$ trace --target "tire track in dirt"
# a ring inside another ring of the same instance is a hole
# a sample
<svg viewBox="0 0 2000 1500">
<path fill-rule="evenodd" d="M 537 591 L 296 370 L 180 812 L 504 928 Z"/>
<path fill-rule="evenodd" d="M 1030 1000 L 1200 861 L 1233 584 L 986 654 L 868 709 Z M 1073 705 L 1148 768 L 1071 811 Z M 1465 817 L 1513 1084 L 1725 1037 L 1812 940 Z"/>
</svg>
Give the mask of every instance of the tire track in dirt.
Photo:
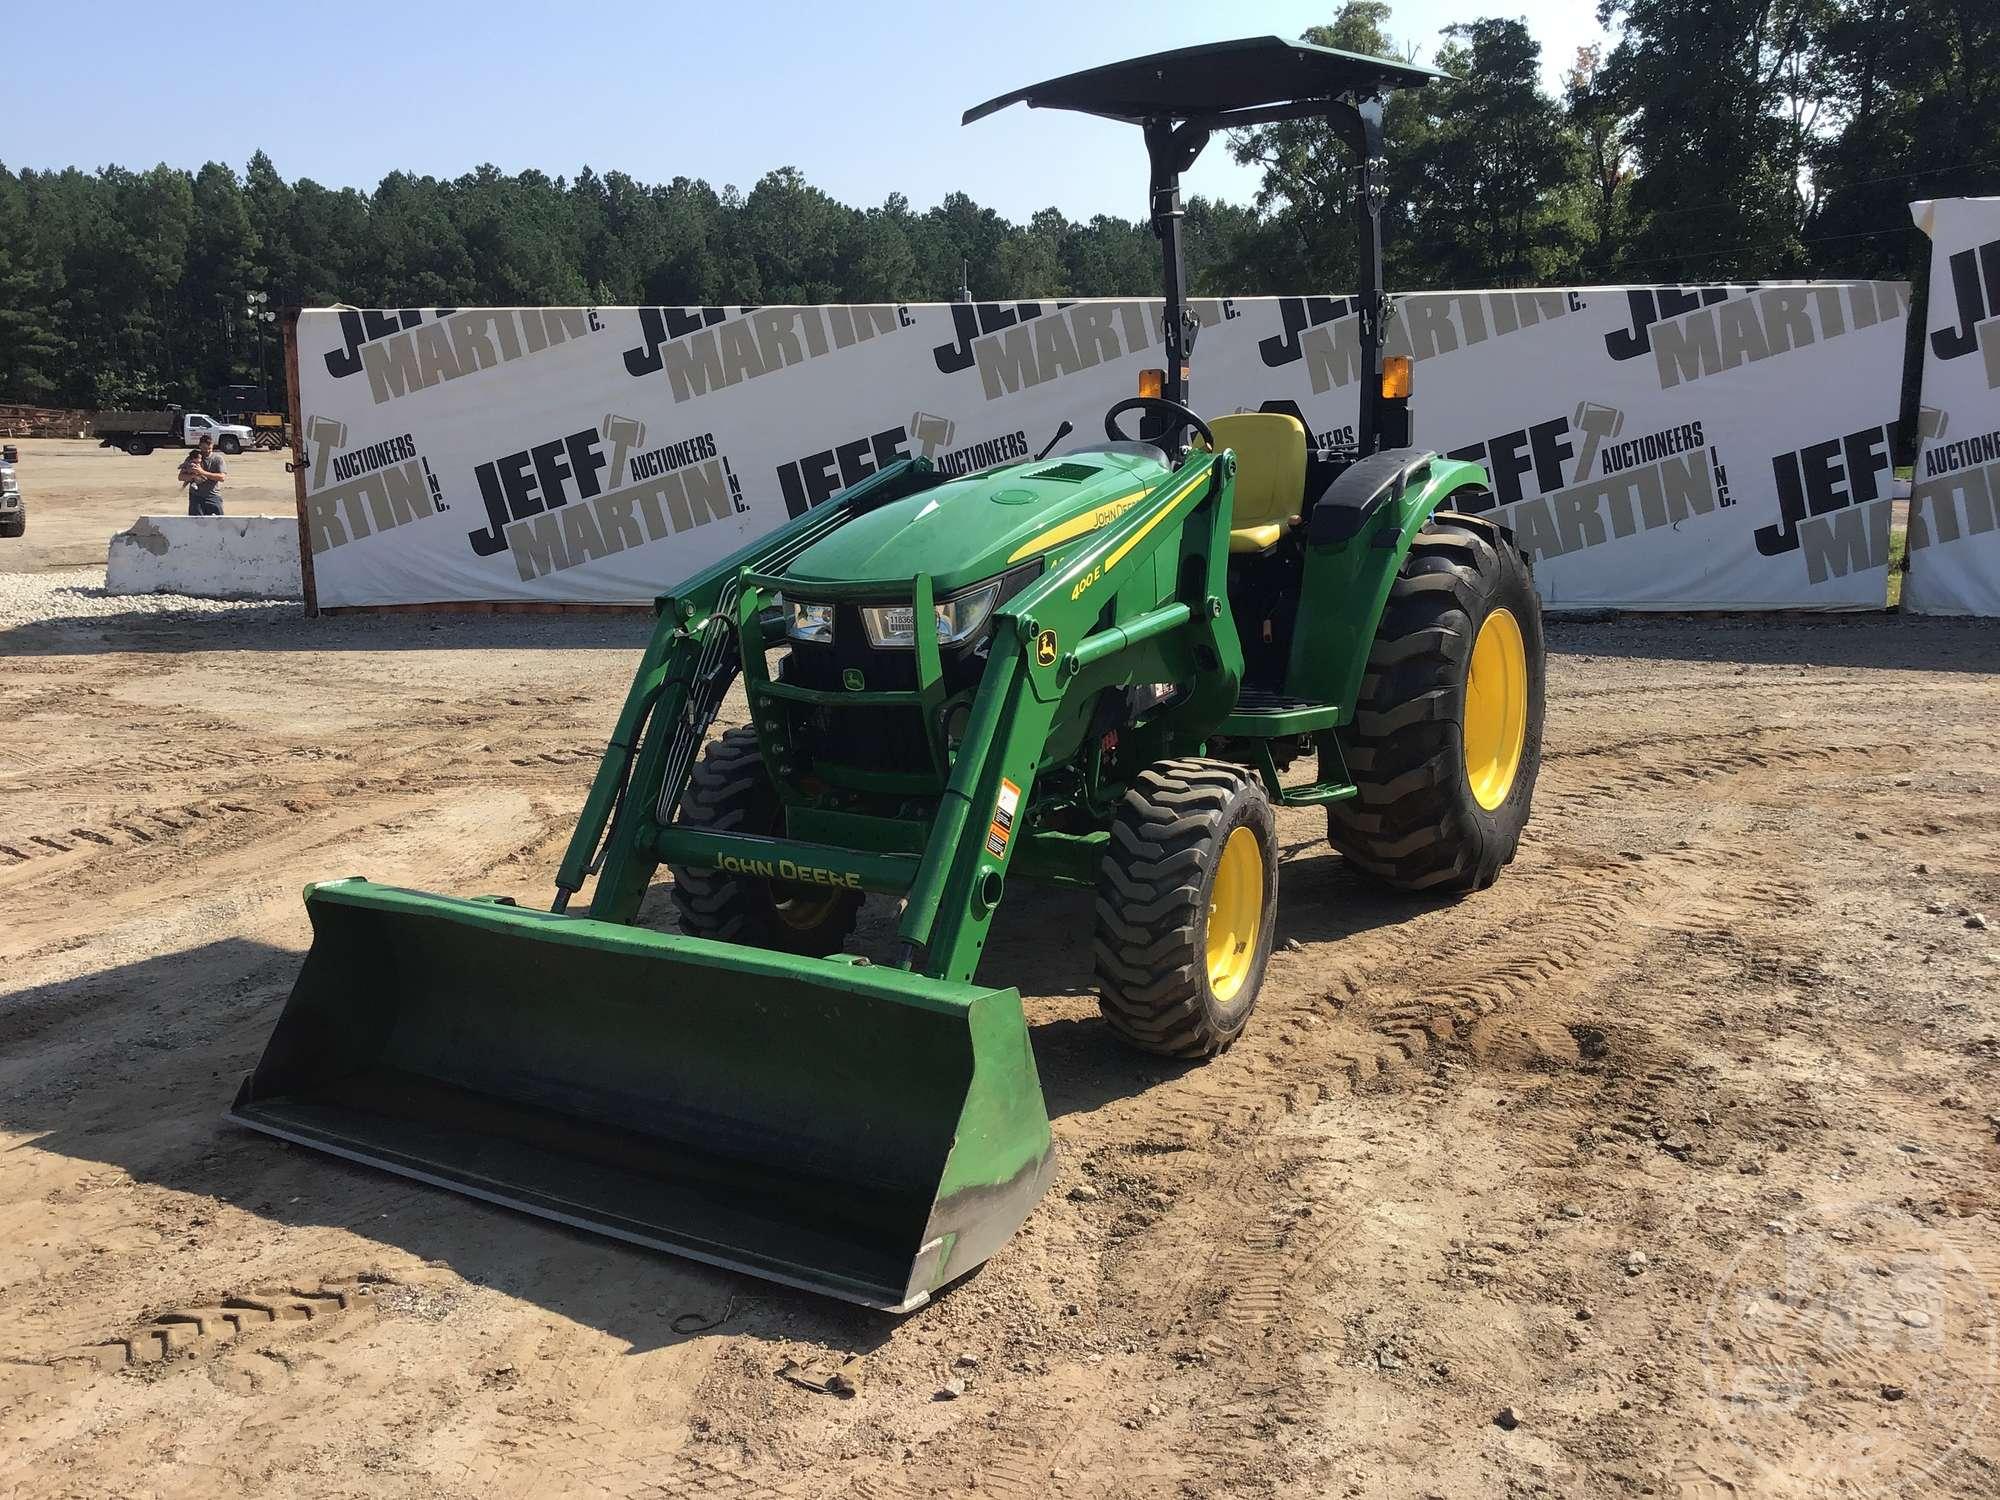
<svg viewBox="0 0 2000 1500">
<path fill-rule="evenodd" d="M 1562 870 L 1543 901 L 1516 889 L 1530 909 L 1525 919 L 1466 943 L 1444 932 L 1413 955 L 1347 981 L 1354 998 L 1341 1020 L 1362 1023 L 1387 1045 L 1371 1053 L 1335 1052 L 1360 1097 L 1377 1097 L 1368 1084 L 1394 1084 L 1425 1061 L 1464 1049 L 1464 1067 L 1573 1068 L 1582 1060 L 1575 1029 L 1592 1034 L 1568 997 L 1586 998 L 1599 978 L 1631 962 L 1630 950 L 1606 941 L 1643 911 L 1652 940 L 1704 926 L 1717 912 L 1706 877 L 1741 864 L 1734 851 L 1685 851 L 1656 873 L 1609 865 L 1574 881 Z M 1198 1346 L 1211 1359 L 1245 1361 L 1280 1375 L 1255 1409 L 1286 1427 L 1310 1421 L 1332 1393 L 1329 1378 L 1285 1361 L 1316 1342 L 1344 1343 L 1344 1330 L 1299 1316 L 1314 1290 L 1332 1278 L 1354 1223 L 1337 1208 L 1349 1178 L 1341 1158 L 1321 1140 L 1250 1149 L 1239 1171 L 1188 1188 L 1184 1201 L 1201 1206 L 1200 1220 L 1172 1237 L 1218 1247 L 1200 1268 L 1165 1277 L 1151 1257 L 1130 1263 L 1101 1300 L 1129 1302 L 1137 1320 L 1205 1322 Z M 1615 1113 L 1619 1133 L 1659 1146 L 1663 1101 L 1685 1086 L 1685 1070 L 1663 1065 L 1644 1072 Z M 1468 1245 L 1466 1254 L 1497 1272 L 1520 1248 L 1519 1240 L 1504 1237 Z M 1262 1433 L 1220 1446 L 1214 1473 L 1225 1480 L 1236 1458 L 1250 1463 Z M 1408 1096 L 1421 1111 L 1438 1105 L 1449 1089 L 1419 1087 Z M 1752 900 L 1790 893 L 1785 882 L 1739 887 Z M 1281 1075 L 1254 1084 L 1259 1094 L 1281 1093 L 1288 1080 Z M 1201 1290 L 1224 1287 L 1204 1319 Z M 1493 1032 L 1504 1022 L 1507 1045 L 1497 1044 Z"/>
<path fill-rule="evenodd" d="M 199 763 L 191 763 L 186 753 L 169 752 L 88 757 L 84 763 L 65 767 L 43 763 L 0 778 L 0 790 L 15 782 L 19 790 L 49 793 L 140 784 L 198 782 L 224 774 L 252 770 L 269 779 L 284 782 L 310 773 L 310 768 L 326 764 L 353 764 L 352 753 L 306 744 L 238 751 L 225 747 L 203 748 Z"/>
<path fill-rule="evenodd" d="M 1207 1363 L 1251 1363 L 1275 1378 L 1237 1419 L 1211 1422 L 1212 1473 L 1219 1484 L 1258 1460 L 1267 1419 L 1289 1429 L 1321 1419 L 1333 1382 L 1300 1358 L 1315 1343 L 1345 1348 L 1345 1330 L 1300 1314 L 1336 1272 L 1355 1219 L 1339 1207 L 1351 1180 L 1345 1163 L 1322 1139 L 1283 1140 L 1288 1121 L 1322 1097 L 1331 1072 L 1361 1099 L 1403 1093 L 1422 1112 L 1442 1104 L 1456 1068 L 1573 1071 L 1597 1032 L 1590 997 L 1604 978 L 1635 963 L 1627 938 L 1642 920 L 1648 946 L 1737 916 L 1746 904 L 1778 906 L 1801 894 L 1795 881 L 1745 875 L 1739 849 L 1685 849 L 1644 865 L 1606 859 L 1517 871 L 1510 888 L 1516 919 L 1464 931 L 1478 917 L 1464 906 L 1448 909 L 1415 948 L 1350 975 L 1336 1023 L 1281 1038 L 1310 1002 L 1259 1010 L 1258 1026 L 1224 1058 L 1173 1081 L 1170 1100 L 1141 1108 L 1155 1150 L 1172 1147 L 1183 1203 L 1195 1207 L 1196 1222 L 1154 1223 L 1108 1250 L 1099 1305 L 1126 1308 L 1129 1323 L 1180 1328 Z M 1595 1100 L 1620 1137 L 1660 1150 L 1666 1105 L 1688 1082 L 1685 1068 L 1665 1061 L 1614 1083 Z M 1004 1438 L 1009 1467 L 1045 1484 L 1071 1431 L 1014 1429 Z M 1679 757 L 1690 781 L 1835 759 L 1836 752 L 1792 758 L 1755 752 L 1735 756 L 1724 768 Z M 1504 1277 L 1520 1240 L 1492 1233 L 1465 1246 L 1466 1268 Z M 1090 1434 L 1100 1465 L 1109 1464 L 1131 1430 L 1103 1421 Z M 975 1433 L 968 1468 L 976 1474 L 999 1443 Z M 1551 1167 L 1569 1163 L 1567 1137 L 1541 1153 Z M 1523 1136 L 1537 1140 L 1540 1111 L 1530 1109 Z M 1189 1242 L 1212 1247 L 1207 1258 L 1183 1259 Z M 1102 1133 L 1099 1151 L 1121 1144 L 1114 1124 Z M 1568 1115 L 1581 1101 L 1566 1096 L 1556 1114 Z M 916 1493 L 879 1486 L 856 1494 Z"/>
<path fill-rule="evenodd" d="M 230 777 L 230 773 L 254 771 L 253 783 L 272 790 L 297 788 L 304 791 L 326 784 L 313 773 L 320 767 L 351 767 L 365 758 L 351 750 L 335 750 L 309 743 L 245 752 L 204 748 L 198 762 L 175 753 L 97 758 L 68 769 L 37 766 L 10 778 L 39 794 L 138 783 L 200 784 Z M 578 740 L 549 747 L 543 735 L 500 735 L 489 740 L 490 748 L 468 758 L 462 737 L 391 747 L 365 757 L 368 764 L 390 766 L 443 788 L 488 780 L 502 764 L 513 769 L 568 768 L 598 762 L 604 749 L 600 742 Z"/>
<path fill-rule="evenodd" d="M 93 891 L 100 874 L 124 892 L 153 875 L 171 875 L 192 858 L 207 858 L 269 838 L 294 834 L 335 804 L 380 801 L 397 808 L 408 807 L 411 798 L 442 799 L 488 783 L 476 772 L 434 772 L 427 774 L 377 774 L 298 787 L 285 796 L 254 794 L 112 807 L 87 820 L 25 833 L 0 827 L 0 891 L 28 880 L 57 882 L 52 888 L 75 896 Z M 522 758 L 514 763 L 534 770 L 568 773 L 597 757 L 567 748 Z M 378 826 L 390 828 L 394 819 L 385 818 Z"/>
<path fill-rule="evenodd" d="M 700 1458 L 645 1437 L 568 1414 L 556 1418 L 518 1417 L 508 1423 L 507 1432 L 455 1476 L 455 1493 L 505 1500 L 544 1500 L 552 1495 L 587 1500 L 774 1500 L 797 1492 L 796 1483 L 783 1483 L 720 1458 Z"/>
<path fill-rule="evenodd" d="M 1799 744 L 1800 731 L 1774 726 L 1758 726 L 1734 731 L 1705 731 L 1610 742 L 1547 754 L 1544 765 L 1555 773 L 1548 780 L 1561 799 L 1555 811 L 1564 818 L 1617 806 L 1643 806 L 1643 799 L 1749 773 L 1794 772 L 1807 767 L 1836 764 L 1851 771 L 1884 771 L 1908 767 L 1918 752 L 1910 743 L 1897 741 L 1830 744 L 1818 741 Z M 1948 754 L 1989 759 L 2000 747 L 1990 740 L 1967 739 L 1951 745 Z M 1925 754 L 1945 752 L 1945 745 L 1933 745 Z"/>
<path fill-rule="evenodd" d="M 1993 1412 L 2000 1347 L 1993 1325 L 1994 1291 L 2000 1288 L 2000 1256 L 1987 1233 L 1959 1221 L 1924 1222 L 1897 1209 L 1845 1219 L 1829 1239 L 1810 1226 L 1785 1225 L 1754 1243 L 1725 1270 L 1706 1312 L 1705 1336 L 1716 1364 L 1706 1373 L 1739 1469 L 1754 1474 L 1773 1455 L 1798 1457 L 1796 1468 L 1817 1481 L 1812 1493 L 1983 1493 L 1990 1489 L 1991 1467 L 1975 1444 Z M 1969 1457 L 1977 1470 L 1958 1487 L 1946 1477 L 1949 1466 Z M 1713 1467 L 1689 1475 L 1690 1484 L 1732 1484 Z M 1905 1418 L 1886 1420 L 1877 1396 Z M 1795 1434 L 1812 1434 L 1802 1453 Z M 1691 1486 L 1684 1494 L 1725 1493 Z"/>
<path fill-rule="evenodd" d="M 50 965 L 39 985 L 53 994 L 66 985 L 86 983 L 94 970 L 201 945 L 222 912 L 249 934 L 290 948 L 304 937 L 298 897 L 300 883 L 354 874 L 356 847 L 376 851 L 368 863 L 388 879 L 421 867 L 431 887 L 459 891 L 477 886 L 518 889 L 522 861 L 545 851 L 568 813 L 511 785 L 472 802 L 463 791 L 449 799 L 426 793 L 335 798 L 311 817 L 237 817 L 217 823 L 200 837 L 108 852 L 119 857 L 55 859 L 0 869 L 0 892 L 19 911 L 0 948 L 13 966 Z M 467 826 L 485 807 L 522 802 L 519 825 L 505 843 L 468 840 Z M 18 1040 L 63 1023 L 62 1010 L 45 1006 L 32 1013 L 0 1008 L 0 1034 Z M 77 910 L 116 914 L 116 920 L 99 920 L 91 942 L 95 963 L 71 929 Z M 191 877 L 198 870 L 207 895 L 193 903 L 174 895 Z M 76 1045 L 103 1047 L 110 1039 L 88 1034 L 71 1039 Z M 378 865 L 384 850 L 394 850 L 395 861 Z M 273 881 L 273 873 L 290 867 L 295 874 Z"/>
<path fill-rule="evenodd" d="M 179 1359 L 207 1358 L 262 1333 L 285 1331 L 298 1325 L 312 1324 L 316 1331 L 338 1316 L 373 1316 L 375 1297 L 387 1283 L 381 1279 L 329 1280 L 309 1289 L 298 1286 L 262 1287 L 218 1299 L 210 1304 L 172 1309 L 151 1317 L 136 1330 L 65 1351 L 49 1361 L 55 1367 L 76 1366 L 103 1372 Z"/>
<path fill-rule="evenodd" d="M 1574 1169 L 1576 1123 L 1600 1125 L 1608 1150 L 1659 1151 L 1655 1121 L 1679 1131 L 1706 1052 L 1697 1032 L 1712 1023 L 1678 997 L 1727 964 L 1763 983 L 1787 982 L 1770 945 L 1729 948 L 1729 927 L 1787 913 L 1809 924 L 1811 886 L 1784 873 L 1798 853 L 1710 830 L 1689 834 L 1705 847 L 1619 861 L 1607 812 L 1656 806 L 1693 788 L 1766 799 L 1849 772 L 1908 766 L 1911 751 L 1886 743 L 1803 750 L 1816 731 L 1806 723 L 1722 740 L 1690 736 L 1550 753 L 1534 835 L 1496 892 L 1412 915 L 1278 961 L 1277 976 L 1249 1037 L 1196 1073 L 1171 1069 L 1130 1098 L 1111 1087 L 1056 1122 L 1067 1156 L 1103 1167 L 1101 1205 L 1045 1204 L 1043 1226 L 1060 1225 L 1062 1270 L 1100 1275 L 1096 1311 L 1115 1342 L 1098 1365 L 1061 1337 L 1046 1350 L 1057 1371 L 979 1379 L 960 1401 L 932 1408 L 908 1376 L 928 1356 L 907 1324 L 874 1354 L 891 1378 L 863 1389 L 900 1424 L 857 1461 L 840 1438 L 862 1405 L 790 1397 L 767 1437 L 686 1442 L 620 1426 L 565 1363 L 522 1369 L 538 1400 L 507 1405 L 469 1468 L 412 1468 L 355 1484 L 479 1495 L 912 1495 L 977 1488 L 1024 1496 L 1162 1487 L 1204 1494 L 1240 1489 L 1339 1493 L 1340 1477 L 1312 1471 L 1326 1450 L 1348 1442 L 1335 1376 L 1370 1353 L 1339 1317 L 1338 1290 L 1376 1193 L 1399 1191 L 1393 1167 L 1497 1082 L 1514 1098 L 1499 1142 L 1457 1139 L 1454 1154 Z M 278 850 L 357 848 L 378 859 L 425 799 L 468 784 L 531 796 L 581 772 L 551 764 L 572 736 L 560 732 L 492 742 L 477 771 L 440 774 L 423 757 L 464 763 L 462 733 L 421 751 L 395 734 L 367 764 L 390 779 L 344 798 L 305 791 L 287 838 L 258 821 L 180 834 L 178 877 L 221 880 Z M 1467 1236 L 1442 1274 L 1505 1286 L 1526 1237 L 1499 1215 Z M 961 1290 L 961 1310 L 1061 1298 L 1032 1285 L 1052 1251 L 1035 1243 Z M 107 893 L 138 845 L 32 853 L 17 887 L 40 898 L 73 864 Z M 319 1367 L 298 1388 L 351 1426 L 362 1409 L 344 1371 Z M 177 776 L 160 807 L 216 795 L 268 807 L 271 795 L 193 785 Z M 67 842 L 71 823 L 123 839 L 107 822 L 67 811 L 29 829 Z M 1703 1456 L 1673 1465 L 1674 1483 L 1710 1477 L 1728 1494 L 1732 1470 Z M 487 1314 L 503 1326 L 541 1327 L 547 1315 L 530 1292 L 525 1305 Z M 609 1378 L 648 1382 L 619 1359 L 597 1359 Z M 1076 995 L 1034 1001 L 1070 1020 Z M 1634 789 L 1615 778 L 1641 770 L 1665 777 Z M 716 1342 L 753 1349 L 768 1327 Z M 726 1393 L 718 1386 L 692 1398 L 712 1410 Z M 914 1460 L 882 1443 L 920 1440 Z M 1591 726 L 1621 732 L 1616 708 Z M 809 1327 L 845 1326 L 792 1310 Z M 365 1236 L 370 1215 L 341 1212 Z M 422 1378 L 448 1378 L 433 1360 Z"/>
<path fill-rule="evenodd" d="M 968 1450 L 959 1436 L 978 1416 L 954 1424 L 932 1441 L 953 1448 L 951 1458 L 939 1467 L 953 1471 L 959 1478 L 947 1491 L 1032 1500 L 1061 1491 L 1054 1483 L 1055 1470 L 1086 1419 L 1080 1412 L 1052 1423 L 1024 1420 L 1026 1404 L 1018 1398 L 993 1404 L 977 1444 Z M 940 1493 L 939 1474 L 901 1465 L 890 1472 L 859 1474 L 829 1493 L 843 1500 L 918 1500 Z"/>
<path fill-rule="evenodd" d="M 1358 1098 L 1378 1097 L 1356 1084 L 1396 1085 L 1438 1049 L 1454 1047 L 1470 1024 L 1517 1005 L 1557 974 L 1584 966 L 1604 934 L 1651 893 L 1620 866 L 1599 871 L 1596 881 L 1557 882 L 1521 922 L 1468 943 L 1442 931 L 1414 955 L 1383 965 L 1417 1001 L 1357 1004 L 1381 1047 L 1367 1055 L 1381 1060 L 1368 1080 L 1357 1080 L 1358 1061 L 1335 1034 L 1310 1030 L 1290 1046 L 1269 1035 L 1290 1009 L 1268 1018 L 1225 1057 L 1175 1079 L 1167 1106 L 1149 1096 L 1125 1112 L 1144 1119 L 1149 1143 L 1171 1142 L 1180 1199 L 1194 1214 L 1161 1214 L 1106 1248 L 1098 1301 L 1127 1326 L 1170 1328 L 1192 1356 L 1182 1367 L 1199 1386 L 1205 1369 L 1255 1365 L 1268 1379 L 1260 1395 L 1229 1418 L 1215 1413 L 1204 1428 L 1205 1470 L 1220 1485 L 1267 1457 L 1268 1423 L 1302 1431 L 1323 1420 L 1332 1378 L 1305 1358 L 1315 1348 L 1347 1346 L 1345 1329 L 1311 1316 L 1314 1294 L 1336 1277 L 1358 1215 L 1373 1208 L 1350 1203 L 1357 1173 L 1325 1136 L 1296 1130 L 1293 1122 L 1322 1098 L 1320 1084 L 1343 1077 Z M 989 1468 L 1020 1476 L 1018 1493 L 1059 1493 L 1050 1478 L 1077 1432 L 1072 1422 L 981 1431 L 975 1411 L 951 1427 L 949 1472 L 984 1482 Z M 1128 1472 L 1120 1458 L 1139 1461 L 1150 1440 L 1122 1422 L 1140 1403 L 1119 1397 L 1104 1365 L 1073 1402 L 1102 1412 L 1086 1435 L 1099 1471 Z M 883 1498 L 929 1492 L 941 1479 L 935 1472 L 919 1486 L 879 1478 L 850 1492 Z M 1132 1145 L 1117 1124 L 1101 1122 L 1098 1155 Z M 1485 978 L 1425 983 L 1423 976 L 1440 968 L 1448 974 L 1470 969 Z M 1427 1104 L 1421 1088 L 1398 1105 L 1393 1088 L 1387 1106 L 1398 1111 Z M 1378 987 L 1366 980 L 1349 983 L 1366 996 Z M 1207 1252 L 1187 1259 L 1190 1243 Z"/>
<path fill-rule="evenodd" d="M 80 852 L 86 855 L 172 841 L 176 835 L 211 827 L 233 815 L 268 815 L 272 809 L 238 801 L 204 800 L 117 811 L 93 821 L 26 835 L 0 828 L 0 859 L 17 863 Z"/>
</svg>

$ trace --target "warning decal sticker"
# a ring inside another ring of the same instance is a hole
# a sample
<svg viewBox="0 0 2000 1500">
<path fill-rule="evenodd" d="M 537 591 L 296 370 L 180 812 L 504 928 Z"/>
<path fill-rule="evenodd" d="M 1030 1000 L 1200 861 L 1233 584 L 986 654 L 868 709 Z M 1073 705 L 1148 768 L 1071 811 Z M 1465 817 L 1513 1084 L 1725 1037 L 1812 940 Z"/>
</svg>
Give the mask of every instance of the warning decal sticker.
<svg viewBox="0 0 2000 1500">
<path fill-rule="evenodd" d="M 1003 778 L 986 840 L 988 853 L 997 858 L 1004 857 L 1011 835 L 1020 799 L 1020 788 L 1010 780 Z"/>
</svg>

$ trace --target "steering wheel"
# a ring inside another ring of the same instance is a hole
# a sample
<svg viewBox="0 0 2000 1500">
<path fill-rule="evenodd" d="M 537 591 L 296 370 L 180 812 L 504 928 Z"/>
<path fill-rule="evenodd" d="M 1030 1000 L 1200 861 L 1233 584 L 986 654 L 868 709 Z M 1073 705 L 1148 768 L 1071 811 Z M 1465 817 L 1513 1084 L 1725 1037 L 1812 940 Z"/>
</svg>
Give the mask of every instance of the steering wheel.
<svg viewBox="0 0 2000 1500">
<path fill-rule="evenodd" d="M 1136 396 L 1119 401 L 1106 413 L 1104 425 L 1107 436 L 1112 441 L 1132 441 L 1119 427 L 1118 418 L 1128 411 L 1143 410 L 1173 419 L 1174 423 L 1162 436 L 1172 437 L 1188 429 L 1194 430 L 1213 450 L 1214 442 L 1210 429 L 1202 419 L 1184 405 L 1158 397 Z"/>
</svg>

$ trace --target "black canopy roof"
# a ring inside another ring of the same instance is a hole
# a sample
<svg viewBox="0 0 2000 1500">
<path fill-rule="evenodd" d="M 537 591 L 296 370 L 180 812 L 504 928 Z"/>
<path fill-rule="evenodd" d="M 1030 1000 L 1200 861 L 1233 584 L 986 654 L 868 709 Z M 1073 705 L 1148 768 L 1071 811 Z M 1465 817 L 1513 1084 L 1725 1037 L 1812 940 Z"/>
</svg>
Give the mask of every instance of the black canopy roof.
<svg viewBox="0 0 2000 1500">
<path fill-rule="evenodd" d="M 1182 48 L 1106 65 L 1035 84 L 990 100 L 964 112 L 965 125 L 1020 101 L 1036 108 L 1070 109 L 1132 123 L 1158 117 L 1222 121 L 1233 112 L 1425 84 L 1450 75 L 1413 64 L 1266 36 Z"/>
</svg>

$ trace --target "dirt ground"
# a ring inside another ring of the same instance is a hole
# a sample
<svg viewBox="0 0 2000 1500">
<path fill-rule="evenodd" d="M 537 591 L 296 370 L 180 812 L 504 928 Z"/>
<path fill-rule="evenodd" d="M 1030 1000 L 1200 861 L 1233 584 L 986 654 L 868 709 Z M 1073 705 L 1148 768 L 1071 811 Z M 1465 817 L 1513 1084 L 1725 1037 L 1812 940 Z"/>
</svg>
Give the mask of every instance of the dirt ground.
<svg viewBox="0 0 2000 1500">
<path fill-rule="evenodd" d="M 141 459 L 100 447 L 95 440 L 8 438 L 21 451 L 17 474 L 28 508 L 27 534 L 18 539 L 0 539 L 0 574 L 104 565 L 109 537 L 143 515 L 185 515 L 187 491 L 175 484 L 175 475 L 188 450 L 163 448 Z M 296 514 L 294 479 L 284 469 L 287 453 L 262 451 L 223 457 L 229 477 L 222 487 L 227 514 Z"/>
<path fill-rule="evenodd" d="M 0 1493 L 23 1497 L 1067 1496 L 1991 1496 L 2000 1492 L 2000 995 L 1989 915 L 2000 923 L 2000 628 L 1880 617 L 1790 623 L 1655 621 L 1553 625 L 1547 752 L 1528 842 L 1496 888 L 1454 904 L 1382 894 L 1327 849 L 1317 814 L 1285 812 L 1280 948 L 1249 1035 L 1205 1067 L 1167 1066 L 1116 1046 L 1090 997 L 1087 900 L 1067 892 L 1011 895 L 982 977 L 1022 988 L 1061 1157 L 1055 1186 L 1009 1248 L 930 1307 L 898 1321 L 580 1234 L 226 1127 L 219 1115 L 260 1050 L 308 943 L 300 884 L 342 874 L 541 901 L 645 629 L 628 618 L 401 617 L 307 622 L 273 605 L 182 619 L 77 613 L 0 632 Z M 96 536 L 138 511 L 105 498 Z M 44 506 L 41 545 L 71 546 Z M 839 1370 L 855 1394 L 808 1389 Z"/>
</svg>

